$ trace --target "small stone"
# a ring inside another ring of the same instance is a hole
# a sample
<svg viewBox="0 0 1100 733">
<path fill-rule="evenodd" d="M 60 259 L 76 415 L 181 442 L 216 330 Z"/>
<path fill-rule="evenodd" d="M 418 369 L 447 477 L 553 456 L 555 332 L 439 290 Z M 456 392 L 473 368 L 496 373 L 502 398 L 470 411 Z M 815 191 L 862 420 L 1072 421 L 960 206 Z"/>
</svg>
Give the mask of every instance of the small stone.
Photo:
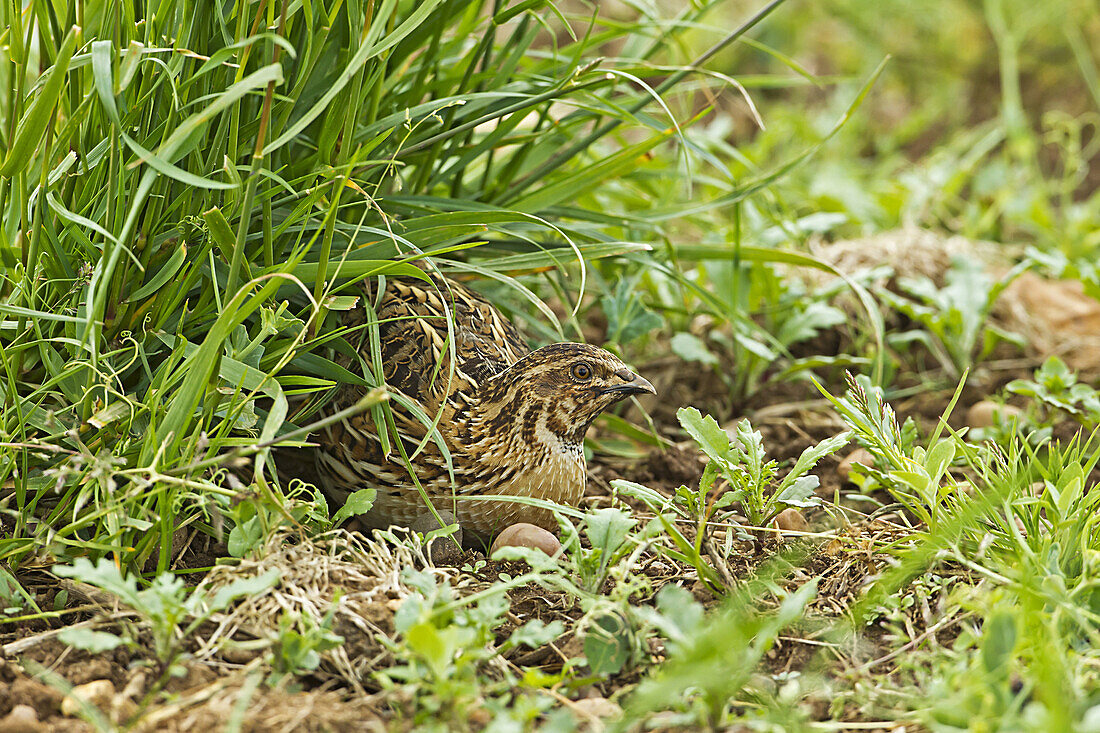
<svg viewBox="0 0 1100 733">
<path fill-rule="evenodd" d="M 110 714 L 110 719 L 117 724 L 121 724 L 132 719 L 138 710 L 138 706 L 136 702 L 132 700 L 121 697 L 116 698 L 112 704 Z"/>
<path fill-rule="evenodd" d="M 807 532 L 809 528 L 807 521 L 799 510 L 792 508 L 788 508 L 779 513 L 775 518 L 774 523 L 777 528 L 782 532 Z"/>
<path fill-rule="evenodd" d="M 36 710 L 29 705 L 21 704 L 13 707 L 9 714 L 0 719 L 0 733 L 38 733 L 46 729 L 44 724 L 38 720 Z"/>
<path fill-rule="evenodd" d="M 868 467 L 873 467 L 874 463 L 874 459 L 871 453 L 864 448 L 857 448 L 848 454 L 840 463 L 837 468 L 837 471 L 843 481 L 849 480 L 854 465 L 859 464 Z"/>
<path fill-rule="evenodd" d="M 573 703 L 574 709 L 583 715 L 603 719 L 617 717 L 622 714 L 622 708 L 617 704 L 603 697 L 597 696 L 577 700 Z"/>
<path fill-rule="evenodd" d="M 771 697 L 775 696 L 779 693 L 778 685 L 774 678 L 770 675 L 759 673 L 755 673 L 750 677 L 749 684 L 757 690 Z"/>
<path fill-rule="evenodd" d="M 561 550 L 561 543 L 551 532 L 535 525 L 527 523 L 518 523 L 505 528 L 497 537 L 493 543 L 490 552 L 490 557 L 503 547 L 524 547 L 540 550 L 550 557 L 556 556 Z"/>
<path fill-rule="evenodd" d="M 61 704 L 61 711 L 64 716 L 76 716 L 81 709 L 81 702 L 77 698 L 101 710 L 106 709 L 113 699 L 115 694 L 114 684 L 108 679 L 99 679 L 74 687 L 69 695 L 64 698 Z"/>
<path fill-rule="evenodd" d="M 973 428 L 985 428 L 1010 423 L 1014 418 L 1018 418 L 1023 414 L 1021 409 L 1011 405 L 1001 404 L 987 399 L 973 404 L 968 410 L 966 416 L 966 423 Z"/>
</svg>

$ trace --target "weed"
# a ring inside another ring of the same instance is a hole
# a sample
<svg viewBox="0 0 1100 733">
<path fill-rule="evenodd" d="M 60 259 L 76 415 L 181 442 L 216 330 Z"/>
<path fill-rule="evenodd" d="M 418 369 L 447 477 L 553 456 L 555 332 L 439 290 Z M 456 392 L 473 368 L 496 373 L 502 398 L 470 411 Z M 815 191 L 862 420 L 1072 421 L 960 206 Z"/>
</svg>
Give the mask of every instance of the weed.
<svg viewBox="0 0 1100 733">
<path fill-rule="evenodd" d="M 256 577 L 239 579 L 222 588 L 212 597 L 186 587 L 182 578 L 168 573 L 157 575 L 147 588 L 139 590 L 134 576 L 124 577 L 114 562 L 106 557 L 94 564 L 85 558 L 78 558 L 70 565 L 59 565 L 52 568 L 55 575 L 79 580 L 114 595 L 125 605 L 132 609 L 149 628 L 153 643 L 151 651 L 159 666 L 159 678 L 146 696 L 147 700 L 162 688 L 169 677 L 182 671 L 179 666 L 188 637 L 213 614 L 225 609 L 239 597 L 260 592 L 279 583 L 279 574 L 273 570 Z M 133 633 L 118 636 L 108 632 L 73 629 L 62 632 L 64 642 L 92 651 L 102 651 L 123 644 L 136 648 L 137 641 Z"/>
<path fill-rule="evenodd" d="M 1070 416 L 1090 430 L 1100 424 L 1100 393 L 1090 385 L 1079 381 L 1077 376 L 1058 356 L 1050 356 L 1034 374 L 1033 380 L 1015 379 L 1004 387 L 1007 392 L 1031 398 L 1034 404 L 1041 405 L 1048 416 L 1037 416 L 1042 425 L 1050 426 L 1055 415 L 1060 413 Z"/>
<path fill-rule="evenodd" d="M 285 677 L 309 673 L 316 669 L 322 660 L 320 654 L 339 646 L 344 642 L 344 638 L 332 632 L 331 627 L 338 599 L 335 598 L 328 614 L 318 624 L 303 614 L 296 618 L 286 613 L 280 618 L 278 634 L 274 641 L 269 657 L 274 671 L 269 680 L 272 684 L 276 684 Z"/>
<path fill-rule="evenodd" d="M 472 713 L 485 705 L 486 697 L 494 700 L 492 707 L 499 724 L 509 719 L 514 725 L 528 723 L 548 708 L 548 699 L 540 696 L 529 696 L 514 688 L 516 681 L 510 672 L 504 672 L 503 679 L 491 683 L 482 676 L 483 669 L 492 663 L 499 651 L 495 645 L 493 633 L 504 621 L 510 604 L 502 589 L 483 595 L 478 599 L 456 599 L 448 583 L 438 583 L 431 575 L 405 570 L 405 582 L 419 591 L 405 599 L 394 619 L 397 638 L 387 644 L 398 658 L 398 663 L 386 669 L 381 676 L 388 684 L 401 684 L 407 689 L 414 706 L 410 719 L 418 725 L 439 729 L 464 730 L 469 728 Z M 506 649 L 519 645 L 540 645 L 559 637 L 563 630 L 560 623 L 545 624 L 536 620 L 517 628 L 500 649 Z"/>
<path fill-rule="evenodd" d="M 878 296 L 889 305 L 925 327 L 926 331 L 898 333 L 891 338 L 897 343 L 918 340 L 924 343 L 951 377 L 957 378 L 971 365 L 989 354 L 998 339 L 1008 339 L 1019 343 L 1019 338 L 987 324 L 988 317 L 998 297 L 1013 280 L 1032 266 L 1031 262 L 1024 262 L 996 281 L 989 277 L 980 265 L 967 258 L 957 257 L 946 274 L 944 287 L 937 289 L 929 278 L 900 278 L 897 284 L 904 294 L 896 294 L 885 288 L 878 290 Z"/>
<path fill-rule="evenodd" d="M 724 549 L 717 546 L 711 538 L 711 527 L 726 524 L 736 529 L 738 539 L 752 540 L 758 555 L 763 549 L 762 529 L 786 508 L 805 508 L 821 505 L 821 500 L 813 494 L 819 483 L 818 477 L 809 473 L 823 457 L 834 453 L 849 442 L 849 433 L 839 434 L 805 450 L 784 477 L 778 481 L 779 463 L 767 460 L 760 433 L 753 430 L 748 420 L 742 420 L 736 426 L 732 436 L 710 416 L 703 416 L 696 408 L 686 407 L 677 411 L 680 423 L 709 459 L 697 487 L 680 486 L 671 498 L 633 482 L 617 480 L 611 482 L 616 491 L 644 502 L 655 514 L 653 531 L 664 531 L 674 546 L 665 550 L 672 559 L 691 565 L 716 593 L 735 584 L 726 563 L 733 550 L 734 531 L 726 532 Z M 743 528 L 733 520 L 731 508 L 736 503 L 748 519 L 748 526 Z M 694 528 L 694 538 L 689 538 L 677 525 L 676 519 L 688 520 Z"/>
</svg>

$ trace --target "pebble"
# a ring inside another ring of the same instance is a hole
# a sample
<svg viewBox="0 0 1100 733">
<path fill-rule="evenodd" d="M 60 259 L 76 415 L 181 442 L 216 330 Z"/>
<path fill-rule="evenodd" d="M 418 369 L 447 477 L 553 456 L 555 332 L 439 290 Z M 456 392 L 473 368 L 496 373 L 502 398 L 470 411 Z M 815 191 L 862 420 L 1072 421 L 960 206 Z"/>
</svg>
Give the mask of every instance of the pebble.
<svg viewBox="0 0 1100 733">
<path fill-rule="evenodd" d="M 68 716 L 76 716 L 81 709 L 81 704 L 77 697 L 81 698 L 87 703 L 102 710 L 107 709 L 115 694 L 115 687 L 109 679 L 99 679 L 74 687 L 71 693 L 62 700 L 61 707 L 62 714 Z"/>
<path fill-rule="evenodd" d="M 1010 424 L 1014 418 L 1019 418 L 1023 413 L 1021 409 L 1011 405 L 1001 404 L 987 399 L 976 403 L 969 408 L 966 415 L 966 423 L 973 428 L 985 428 L 1001 424 Z"/>
<path fill-rule="evenodd" d="M 490 552 L 490 557 L 503 547 L 523 547 L 540 550 L 550 557 L 556 556 L 561 550 L 561 544 L 557 537 L 547 530 L 529 523 L 518 523 L 505 528 L 497 537 L 493 543 Z"/>
<path fill-rule="evenodd" d="M 775 525 L 781 532 L 807 532 L 809 528 L 807 521 L 799 510 L 792 508 L 788 508 L 779 513 L 774 520 Z"/>
<path fill-rule="evenodd" d="M 619 717 L 622 713 L 622 708 L 617 704 L 603 697 L 597 696 L 577 700 L 573 704 L 574 709 L 583 715 L 596 717 L 601 719 L 606 718 Z"/>
<path fill-rule="evenodd" d="M 837 471 L 842 480 L 848 481 L 855 464 L 860 464 L 871 468 L 874 464 L 874 459 L 871 453 L 864 448 L 857 448 L 849 453 L 840 463 L 837 468 Z"/>
<path fill-rule="evenodd" d="M 9 714 L 0 719 L 0 733 L 39 733 L 46 729 L 44 724 L 38 720 L 36 710 L 29 705 L 21 704 L 13 707 Z"/>
</svg>

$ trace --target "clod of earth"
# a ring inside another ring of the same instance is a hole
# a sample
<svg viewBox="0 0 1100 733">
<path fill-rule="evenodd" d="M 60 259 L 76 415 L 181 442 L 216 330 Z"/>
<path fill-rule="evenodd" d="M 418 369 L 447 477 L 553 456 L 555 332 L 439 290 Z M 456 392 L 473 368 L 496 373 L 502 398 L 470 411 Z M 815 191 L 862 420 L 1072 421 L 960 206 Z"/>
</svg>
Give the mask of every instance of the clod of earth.
<svg viewBox="0 0 1100 733">
<path fill-rule="evenodd" d="M 31 705 L 20 704 L 14 706 L 8 714 L 0 720 L 0 730 L 10 733 L 35 733 L 45 730 L 45 726 L 38 719 L 36 711 Z"/>
</svg>

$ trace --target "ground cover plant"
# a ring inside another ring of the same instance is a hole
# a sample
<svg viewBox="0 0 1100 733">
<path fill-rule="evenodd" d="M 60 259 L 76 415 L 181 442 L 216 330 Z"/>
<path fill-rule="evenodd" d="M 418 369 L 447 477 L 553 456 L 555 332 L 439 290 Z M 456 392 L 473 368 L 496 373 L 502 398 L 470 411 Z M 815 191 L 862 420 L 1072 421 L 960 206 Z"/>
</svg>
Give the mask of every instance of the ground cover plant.
<svg viewBox="0 0 1100 733">
<path fill-rule="evenodd" d="M 1100 12 L 1089 2 L 796 3 L 652 3 L 240 0 L 222 3 L 2 2 L 0 10 L 0 357 L 5 375 L 0 424 L 0 726 L 11 729 L 448 730 L 1100 730 L 1098 666 L 1100 280 L 1096 265 L 1100 242 Z M 531 344 L 583 339 L 619 353 L 659 390 L 600 417 L 585 444 L 591 476 L 580 506 L 560 509 L 561 555 L 520 547 L 444 551 L 412 530 L 352 531 L 374 496 L 367 486 L 342 507 L 328 507 L 301 452 L 323 424 L 363 411 L 384 425 L 389 411 L 376 324 L 359 333 L 343 325 L 365 278 L 412 275 L 425 261 L 482 293 L 517 323 Z M 350 384 L 362 399 L 337 416 L 320 408 Z"/>
</svg>

